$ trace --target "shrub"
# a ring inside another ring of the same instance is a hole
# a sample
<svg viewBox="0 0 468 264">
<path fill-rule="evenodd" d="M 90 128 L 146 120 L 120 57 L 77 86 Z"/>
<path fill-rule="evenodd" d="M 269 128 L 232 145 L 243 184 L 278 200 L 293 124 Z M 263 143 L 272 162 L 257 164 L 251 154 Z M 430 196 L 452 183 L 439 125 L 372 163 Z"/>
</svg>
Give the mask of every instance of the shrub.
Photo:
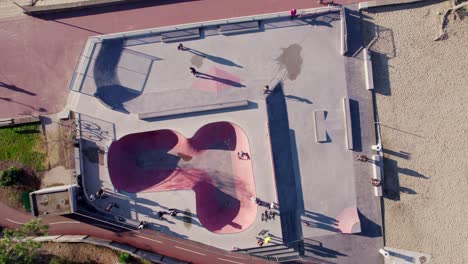
<svg viewBox="0 0 468 264">
<path fill-rule="evenodd" d="M 130 259 L 130 254 L 128 253 L 122 252 L 121 254 L 120 252 L 119 258 L 119 262 L 122 263 L 129 263 Z"/>
<path fill-rule="evenodd" d="M 3 186 L 8 186 L 16 184 L 21 180 L 22 170 L 22 169 L 15 167 L 11 167 L 5 170 L 0 173 L 0 185 Z"/>
</svg>

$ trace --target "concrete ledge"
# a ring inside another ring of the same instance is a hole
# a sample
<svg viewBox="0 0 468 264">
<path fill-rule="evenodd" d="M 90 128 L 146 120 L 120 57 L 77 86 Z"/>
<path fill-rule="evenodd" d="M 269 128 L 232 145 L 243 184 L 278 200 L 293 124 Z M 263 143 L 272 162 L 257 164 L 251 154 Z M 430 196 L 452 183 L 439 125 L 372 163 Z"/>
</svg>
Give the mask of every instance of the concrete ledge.
<svg viewBox="0 0 468 264">
<path fill-rule="evenodd" d="M 169 116 L 183 114 L 198 112 L 214 110 L 229 108 L 247 106 L 249 101 L 245 100 L 240 100 L 238 101 L 226 102 L 214 104 L 195 106 L 187 108 L 182 108 L 174 109 L 163 111 L 143 113 L 139 113 L 138 116 L 139 119 L 145 119 Z"/>
<path fill-rule="evenodd" d="M 343 109 L 344 117 L 345 135 L 345 139 L 347 147 L 348 150 L 352 150 L 353 148 L 352 125 L 350 107 L 350 99 L 346 97 L 344 98 L 343 99 Z"/>
<path fill-rule="evenodd" d="M 5 127 L 19 125 L 23 124 L 36 123 L 40 123 L 40 118 L 37 116 L 25 116 L 21 117 L 15 118 L 10 118 L 0 119 L 0 127 Z"/>
<path fill-rule="evenodd" d="M 348 50 L 347 45 L 347 35 L 346 16 L 346 9 L 344 8 L 343 7 L 340 14 L 341 18 L 341 22 L 340 20 L 341 26 L 341 55 L 344 55 L 347 51 Z"/>
<path fill-rule="evenodd" d="M 88 236 L 84 235 L 63 235 L 54 240 L 53 242 L 59 242 L 76 243 L 83 242 L 83 240 Z"/>
<path fill-rule="evenodd" d="M 161 261 L 160 262 L 160 263 L 169 264 L 189 264 L 189 262 L 181 261 L 178 260 L 170 257 L 163 257 Z"/>
<path fill-rule="evenodd" d="M 50 242 L 56 240 L 60 237 L 61 237 L 61 235 L 57 235 L 55 236 L 46 236 L 36 237 L 32 239 L 33 241 L 40 242 Z"/>
<path fill-rule="evenodd" d="M 363 49 L 364 55 L 365 75 L 366 85 L 366 89 L 369 90 L 373 90 L 374 88 L 373 75 L 373 71 L 371 57 L 370 51 L 366 48 Z"/>
<path fill-rule="evenodd" d="M 378 155 L 373 155 L 372 158 L 373 162 L 374 160 L 373 171 L 373 179 L 376 179 L 382 181 L 382 167 L 381 165 L 382 161 L 380 156 Z M 382 196 L 382 186 L 376 187 L 378 186 L 374 186 L 374 192 L 375 196 Z"/>
<path fill-rule="evenodd" d="M 160 263 L 162 259 L 164 256 L 158 254 L 143 250 L 138 249 L 135 253 L 138 256 L 156 263 Z"/>
<path fill-rule="evenodd" d="M 218 31 L 225 35 L 230 34 L 242 33 L 254 31 L 258 31 L 260 29 L 259 25 L 259 21 L 251 21 L 253 22 L 248 22 L 236 23 L 230 24 L 220 25 Z"/>
<path fill-rule="evenodd" d="M 360 2 L 358 5 L 359 10 L 365 9 L 373 7 L 385 6 L 389 5 L 406 4 L 411 3 L 424 1 L 422 0 L 379 0 L 377 1 L 372 1 L 364 2 Z"/>
<path fill-rule="evenodd" d="M 14 124 L 13 119 L 0 119 L 0 127 L 5 127 L 10 126 Z"/>
<path fill-rule="evenodd" d="M 200 31 L 199 27 L 194 29 L 188 29 L 175 31 L 165 32 L 161 34 L 161 40 L 166 43 L 169 42 L 184 41 L 189 40 L 196 39 L 200 38 Z"/>
<path fill-rule="evenodd" d="M 320 110 L 318 111 L 314 111 L 315 134 L 316 142 L 319 143 L 326 142 L 327 140 L 327 134 L 326 129 L 325 129 L 323 124 L 325 121 L 325 114 L 326 114 L 324 110 Z"/>
<path fill-rule="evenodd" d="M 100 239 L 92 237 L 86 237 L 82 242 L 96 245 L 101 246 L 103 246 L 108 247 L 109 245 L 112 241 L 110 240 Z"/>
</svg>

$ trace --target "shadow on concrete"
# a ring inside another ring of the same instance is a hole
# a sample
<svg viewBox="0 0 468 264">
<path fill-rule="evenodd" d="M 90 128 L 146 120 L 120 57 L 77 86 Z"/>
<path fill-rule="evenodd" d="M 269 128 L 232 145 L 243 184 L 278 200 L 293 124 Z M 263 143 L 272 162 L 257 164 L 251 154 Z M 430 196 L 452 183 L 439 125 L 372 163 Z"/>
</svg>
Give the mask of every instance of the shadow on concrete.
<svg viewBox="0 0 468 264">
<path fill-rule="evenodd" d="M 37 94 L 26 90 L 18 87 L 12 84 L 8 84 L 3 82 L 0 82 L 0 87 L 8 89 L 12 91 L 26 94 L 32 96 L 36 96 Z"/>
<path fill-rule="evenodd" d="M 301 16 L 297 18 L 307 23 L 312 26 L 320 26 L 333 27 L 332 22 L 340 20 L 340 16 L 339 12 L 330 12 L 332 13 L 318 15 L 312 14 L 301 15 Z"/>
<path fill-rule="evenodd" d="M 187 48 L 183 50 L 186 51 L 187 51 L 192 53 L 196 55 L 207 59 L 212 61 L 212 62 L 228 66 L 234 67 L 243 68 L 243 67 L 228 59 L 217 56 L 211 55 L 195 49 L 191 48 Z"/>
<path fill-rule="evenodd" d="M 308 227 L 326 230 L 338 233 L 342 231 L 336 227 L 338 227 L 338 221 L 334 218 L 318 213 L 310 211 L 304 210 L 302 222 L 303 223 Z"/>
<path fill-rule="evenodd" d="M 45 14 L 39 14 L 35 15 L 35 17 L 46 20 L 50 20 L 63 19 L 75 17 L 96 15 L 101 14 L 115 12 L 127 11 L 135 9 L 140 9 L 155 6 L 174 4 L 178 3 L 198 1 L 199 0 L 160 0 L 156 1 L 148 0 L 136 0 L 136 1 L 120 3 L 113 3 L 110 5 L 106 5 L 87 7 L 83 7 L 79 10 L 75 10 L 56 12 Z"/>
<path fill-rule="evenodd" d="M 296 184 L 298 189 L 297 194 L 298 198 L 297 203 L 298 201 L 298 208 L 300 211 L 304 210 L 304 204 L 303 191 L 301 177 L 299 160 L 298 155 L 297 143 L 296 138 L 295 132 L 293 129 L 289 129 L 290 142 L 291 146 L 291 154 L 295 179 Z"/>
<path fill-rule="evenodd" d="M 287 100 L 291 100 L 300 102 L 308 104 L 313 104 L 312 101 L 309 100 L 305 98 L 293 95 L 285 95 L 285 97 Z"/>
<path fill-rule="evenodd" d="M 351 99 L 350 100 L 350 107 L 352 134 L 353 146 L 353 150 L 357 152 L 361 152 L 362 150 L 361 124 L 360 117 L 361 116 L 360 111 L 359 102 L 355 100 Z"/>
<path fill-rule="evenodd" d="M 273 163 L 275 174 L 275 179 L 277 188 L 278 200 L 280 207 L 280 214 L 282 229 L 282 236 L 285 242 L 297 241 L 302 233 L 299 215 L 297 214 L 299 203 L 297 195 L 291 195 L 302 191 L 296 177 L 292 177 L 295 165 L 293 159 L 288 116 L 286 100 L 282 86 L 282 81 L 277 84 L 268 95 L 266 99 L 267 107 L 268 124 L 271 144 Z"/>
<path fill-rule="evenodd" d="M 125 113 L 129 113 L 129 111 L 125 108 L 124 103 L 129 101 L 137 97 L 143 92 L 154 60 L 161 60 L 158 58 L 124 48 L 125 39 L 121 38 L 118 39 L 105 39 L 102 41 L 100 50 L 96 57 L 92 75 L 97 88 L 93 95 L 101 101 L 108 108 Z M 143 57 L 150 62 L 146 72 L 140 72 L 132 71 L 127 69 L 125 78 L 132 80 L 132 87 L 122 85 L 119 79 L 119 72 L 122 67 L 119 65 L 123 52 L 128 52 L 135 56 Z M 141 76 L 145 77 L 142 83 L 138 81 Z M 128 74 L 133 74 L 129 76 Z"/>
<path fill-rule="evenodd" d="M 343 13 L 344 11 L 344 15 L 346 22 L 347 46 L 347 50 L 345 53 L 346 56 L 355 57 L 363 48 L 362 36 L 361 27 L 361 15 L 359 11 L 353 10 L 344 7 Z"/>
<path fill-rule="evenodd" d="M 382 235 L 382 227 L 374 222 L 368 218 L 359 210 L 358 209 L 358 214 L 361 226 L 361 232 L 355 235 L 358 235 L 368 237 L 381 237 Z"/>
<path fill-rule="evenodd" d="M 303 247 L 306 254 L 312 254 L 318 257 L 329 258 L 336 258 L 340 256 L 347 256 L 347 255 L 338 251 L 325 247 L 324 247 L 322 243 L 316 240 L 306 238 L 305 240 L 304 238 L 304 243 Z"/>
<path fill-rule="evenodd" d="M 205 79 L 214 81 L 228 85 L 234 87 L 244 87 L 246 86 L 238 82 L 228 79 L 219 77 L 205 73 L 201 72 L 198 72 L 197 74 L 197 78 Z"/>
</svg>

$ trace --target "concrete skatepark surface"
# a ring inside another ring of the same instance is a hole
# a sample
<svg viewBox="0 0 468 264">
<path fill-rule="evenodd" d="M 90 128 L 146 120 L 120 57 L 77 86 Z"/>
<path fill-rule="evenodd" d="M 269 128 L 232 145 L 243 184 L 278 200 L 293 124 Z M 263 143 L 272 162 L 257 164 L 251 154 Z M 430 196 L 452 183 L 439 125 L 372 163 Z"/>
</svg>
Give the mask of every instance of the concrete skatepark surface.
<svg viewBox="0 0 468 264">
<path fill-rule="evenodd" d="M 117 141 L 113 142 L 108 152 L 108 164 L 110 177 L 115 188 L 131 193 L 144 192 L 154 192 L 189 189 L 195 191 L 196 205 L 196 212 L 203 226 L 216 233 L 230 233 L 239 232 L 250 226 L 255 219 L 257 209 L 257 205 L 251 201 L 249 197 L 256 197 L 251 164 L 251 160 L 239 160 L 237 153 L 241 151 L 250 152 L 247 138 L 244 132 L 236 125 L 226 122 L 220 122 L 205 125 L 197 131 L 193 137 L 189 139 L 171 130 L 161 130 L 127 135 Z"/>
</svg>

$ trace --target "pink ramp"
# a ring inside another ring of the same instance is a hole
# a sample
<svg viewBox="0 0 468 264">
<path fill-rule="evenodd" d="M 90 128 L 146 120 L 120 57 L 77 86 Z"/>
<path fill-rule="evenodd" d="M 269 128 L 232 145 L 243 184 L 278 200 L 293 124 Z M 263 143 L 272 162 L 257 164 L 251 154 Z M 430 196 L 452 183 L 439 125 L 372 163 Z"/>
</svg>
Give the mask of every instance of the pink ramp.
<svg viewBox="0 0 468 264">
<path fill-rule="evenodd" d="M 198 130 L 193 137 L 189 139 L 171 130 L 160 130 L 127 135 L 111 144 L 108 154 L 108 166 L 111 180 L 115 188 L 133 193 L 142 192 L 152 192 L 190 189 L 195 191 L 197 212 L 200 222 L 209 230 L 216 233 L 235 233 L 246 229 L 252 224 L 256 217 L 257 205 L 250 201 L 250 197 L 255 195 L 255 190 L 251 160 L 240 160 L 236 154 L 240 151 L 250 153 L 247 137 L 241 128 L 234 124 L 227 122 L 217 122 L 205 125 Z"/>
<path fill-rule="evenodd" d="M 200 90 L 207 92 L 218 92 L 229 88 L 238 87 L 244 87 L 241 83 L 242 79 L 217 67 L 213 67 L 205 73 L 201 72 L 192 84 L 192 88 Z"/>
<path fill-rule="evenodd" d="M 357 233 L 361 232 L 360 220 L 358 215 L 357 208 L 358 207 L 353 206 L 345 209 L 337 216 L 338 226 L 338 227 L 342 233 Z"/>
</svg>

